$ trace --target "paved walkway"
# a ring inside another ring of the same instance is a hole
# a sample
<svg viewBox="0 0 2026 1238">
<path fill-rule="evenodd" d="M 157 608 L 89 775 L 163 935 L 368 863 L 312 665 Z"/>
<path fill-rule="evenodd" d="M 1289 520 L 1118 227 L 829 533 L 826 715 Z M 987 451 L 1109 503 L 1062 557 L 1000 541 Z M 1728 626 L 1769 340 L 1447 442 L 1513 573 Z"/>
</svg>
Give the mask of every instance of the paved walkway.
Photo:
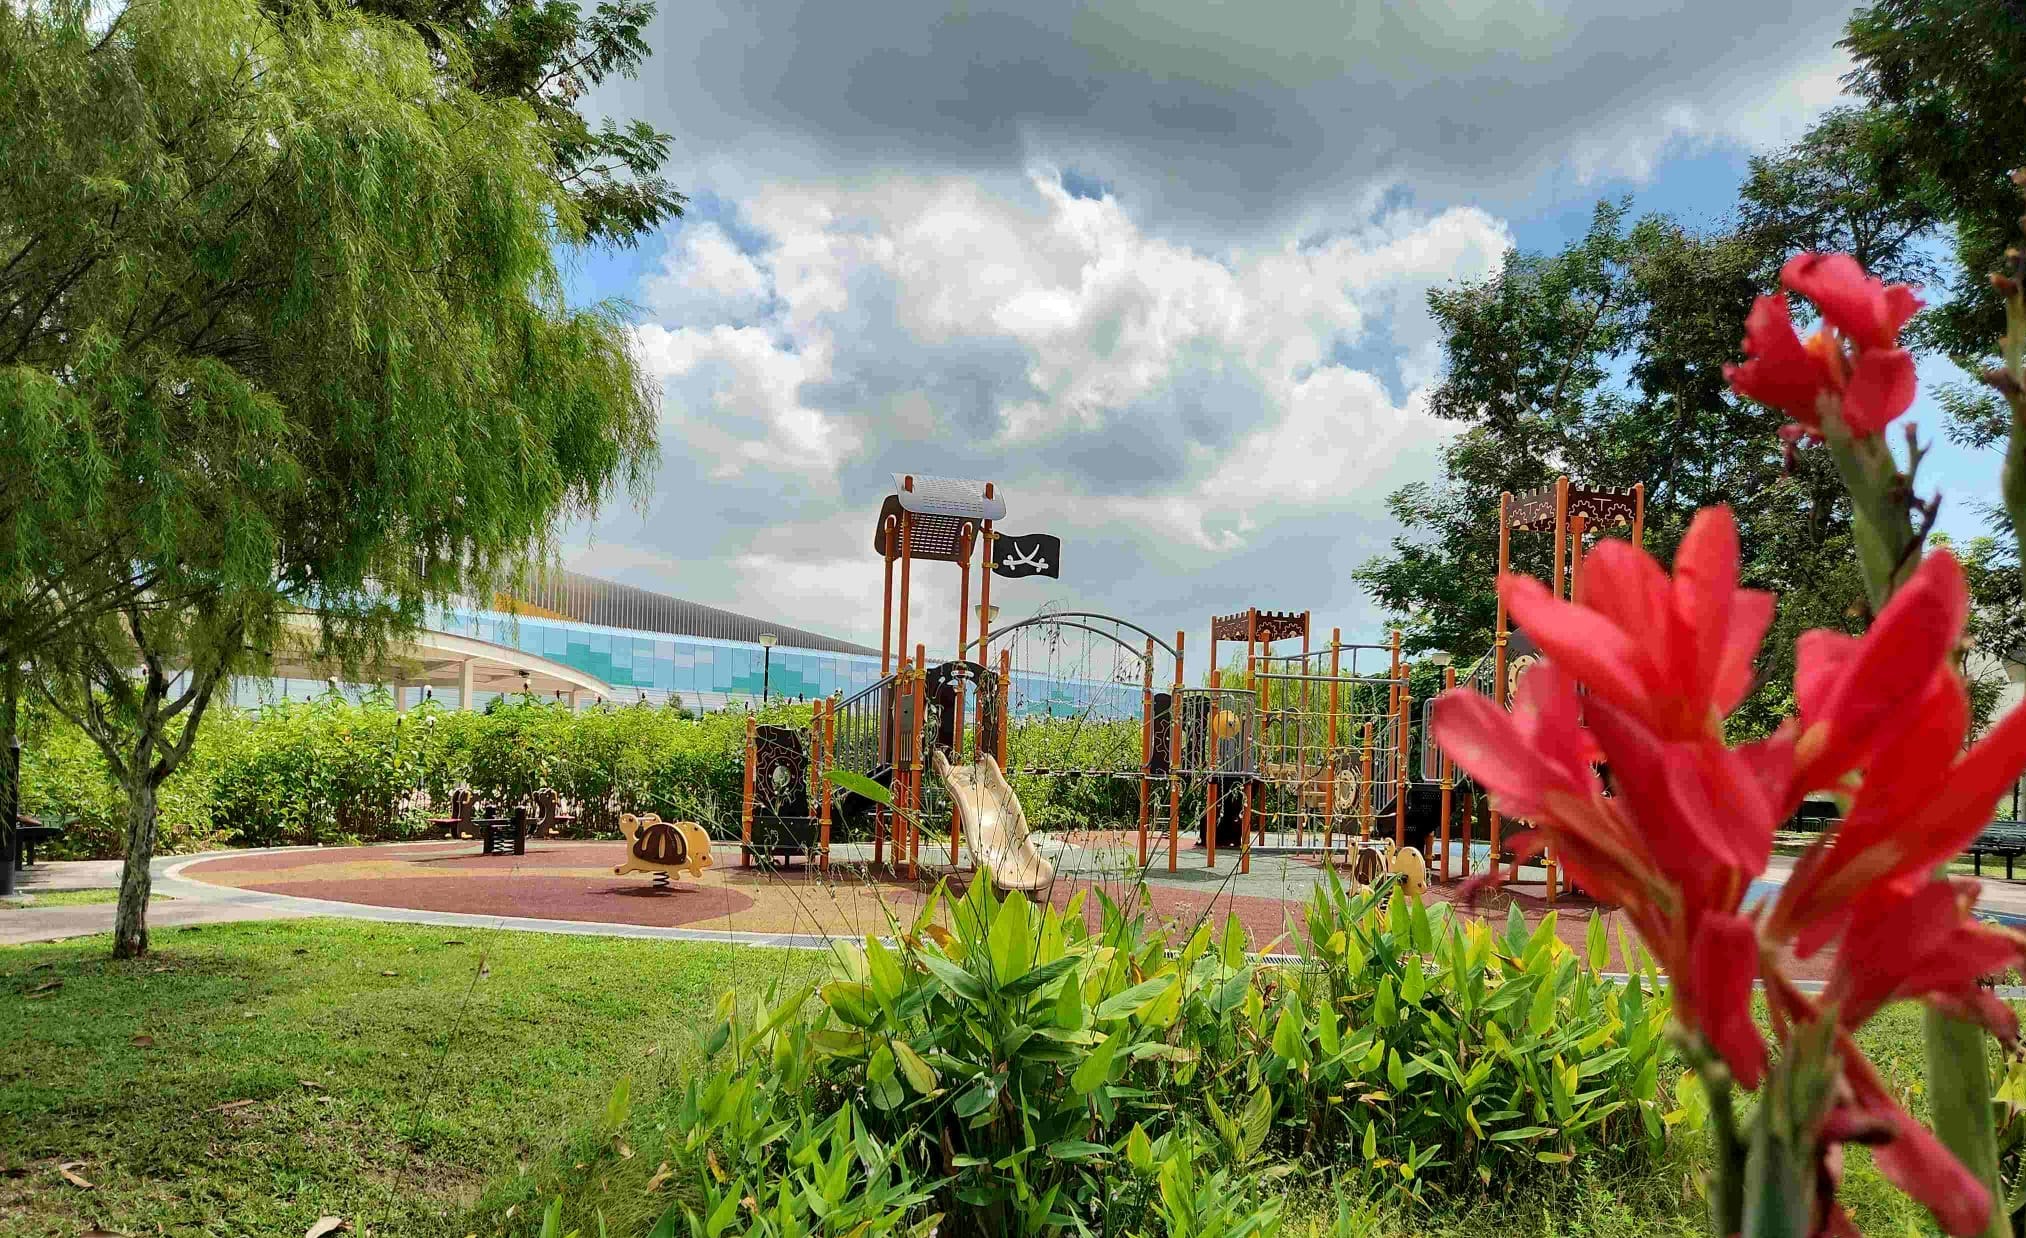
<svg viewBox="0 0 2026 1238">
<path fill-rule="evenodd" d="M 799 947 L 820 946 L 830 933 L 883 932 L 887 912 L 911 916 L 937 874 L 925 865 L 923 883 L 873 879 L 852 867 L 870 859 L 854 846 L 836 847 L 834 873 L 828 880 L 800 866 L 774 871 L 738 869 L 736 848 L 726 848 L 719 868 L 673 895 L 656 895 L 643 877 L 612 878 L 619 842 L 532 841 L 526 857 L 481 857 L 475 843 L 430 842 L 347 848 L 284 848 L 163 857 L 153 864 L 154 890 L 168 898 L 150 907 L 150 929 L 234 921 L 330 916 L 433 925 Z M 1164 917 L 1239 914 L 1262 945 L 1284 933 L 1324 873 L 1316 857 L 1267 848 L 1254 852 L 1250 873 L 1239 874 L 1234 852 L 1221 851 L 1213 868 L 1193 845 L 1182 848 L 1176 873 L 1167 872 L 1165 846 L 1154 847 L 1144 876 L 1154 911 Z M 1129 836 L 1068 843 L 1052 838 L 1047 846 L 1065 878 L 1053 901 L 1062 906 L 1077 889 L 1097 888 L 1118 899 L 1132 891 L 1139 873 Z M 0 946 L 111 932 L 116 908 L 106 903 L 0 910 Z M 120 865 L 113 861 L 42 862 L 19 874 L 21 891 L 109 888 L 117 884 Z M 2018 926 L 2026 926 L 2026 884 L 1986 881 L 1979 910 Z M 1563 934 L 1579 940 L 1590 903 L 1564 899 Z M 1757 890 L 1764 897 L 1788 877 L 1793 860 L 1776 856 Z M 1511 900 L 1536 923 L 1546 906 L 1522 888 Z M 1497 895 L 1488 917 L 1502 924 L 1507 897 Z"/>
</svg>

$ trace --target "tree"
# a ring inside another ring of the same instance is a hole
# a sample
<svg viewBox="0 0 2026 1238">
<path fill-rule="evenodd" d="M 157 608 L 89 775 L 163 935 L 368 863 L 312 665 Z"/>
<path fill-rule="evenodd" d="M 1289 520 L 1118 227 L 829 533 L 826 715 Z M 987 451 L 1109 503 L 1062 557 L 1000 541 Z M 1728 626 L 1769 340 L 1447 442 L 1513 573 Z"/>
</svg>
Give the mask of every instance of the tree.
<svg viewBox="0 0 2026 1238">
<path fill-rule="evenodd" d="M 2026 81 L 2026 11 L 2011 0 L 1879 0 L 1853 14 L 1841 43 L 1856 63 L 1845 82 L 1865 101 L 1875 192 L 1931 209 L 1953 245 L 1956 260 L 1945 292 L 1927 316 L 1926 329 L 1938 349 L 1978 370 L 2005 327 L 2003 305 L 1986 278 L 2018 236 L 2019 196 L 2007 174 L 2026 163 L 2026 111 L 2021 84 Z"/>
<path fill-rule="evenodd" d="M 75 504 L 65 522 L 0 510 L 17 553 L 0 557 L 0 597 L 45 595 L 75 617 L 34 654 L 36 687 L 94 738 L 128 797 L 127 841 L 114 953 L 144 953 L 156 791 L 181 762 L 217 687 L 284 638 L 294 614 L 314 615 L 315 641 L 335 656 L 366 657 L 435 602 L 479 594 L 544 552 L 556 517 L 597 505 L 621 478 L 640 485 L 651 457 L 655 402 L 615 313 L 564 305 L 552 249 L 587 236 L 576 200 L 557 180 L 542 126 L 525 104 L 444 83 L 462 53 L 452 39 L 431 50 L 406 26 L 355 13 L 272 15 L 248 0 L 147 0 L 94 32 L 84 2 L 0 8 L 0 388 L 0 491 L 64 484 Z"/>
<path fill-rule="evenodd" d="M 1627 223 L 1627 203 L 1602 203 L 1586 236 L 1551 256 L 1512 252 L 1493 277 L 1430 293 L 1430 310 L 1443 328 L 1447 370 L 1430 403 L 1435 414 L 1468 426 L 1445 448 L 1441 480 L 1403 487 L 1388 502 L 1405 529 L 1390 550 L 1357 568 L 1356 577 L 1405 623 L 1410 650 L 1446 649 L 1466 660 L 1492 644 L 1498 495 L 1539 489 L 1564 472 L 1587 487 L 1647 486 L 1647 548 L 1668 558 L 1695 510 L 1716 502 L 1735 507 L 1747 551 L 1747 582 L 1782 591 L 1782 609 L 1770 648 L 1791 651 L 1791 637 L 1806 626 L 1850 627 L 1862 618 L 1862 590 L 1849 567 L 1848 506 L 1833 470 L 1807 452 L 1785 459 L 1775 436 L 1778 418 L 1730 393 L 1722 368 L 1737 357 L 1739 328 L 1766 271 L 1782 256 L 1763 227 L 1702 234 L 1661 215 Z M 1791 687 L 1791 664 L 1772 663 L 1745 719 L 1747 726 L 1770 724 Z M 1512 539 L 1514 569 L 1546 577 L 1551 543 L 1546 536 L 1520 533 Z"/>
<path fill-rule="evenodd" d="M 577 208 L 587 239 L 630 247 L 661 223 L 681 215 L 686 198 L 659 174 L 669 152 L 671 137 L 639 119 L 622 127 L 607 118 L 595 130 L 579 110 L 586 93 L 611 76 L 633 77 L 649 52 L 641 34 L 657 9 L 649 0 L 604 0 L 587 13 L 571 0 L 354 0 L 358 9 L 411 25 L 446 63 L 458 66 L 458 84 L 488 97 L 520 100 L 531 108 L 554 157 L 553 176 Z"/>
</svg>

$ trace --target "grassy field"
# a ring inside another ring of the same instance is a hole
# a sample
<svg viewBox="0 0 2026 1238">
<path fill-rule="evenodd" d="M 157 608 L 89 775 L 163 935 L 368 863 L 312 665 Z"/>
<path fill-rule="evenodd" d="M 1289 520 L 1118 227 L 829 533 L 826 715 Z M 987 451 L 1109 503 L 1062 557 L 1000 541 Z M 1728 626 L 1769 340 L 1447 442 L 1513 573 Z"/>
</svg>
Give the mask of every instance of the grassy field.
<svg viewBox="0 0 2026 1238">
<path fill-rule="evenodd" d="M 118 889 L 48 890 L 17 894 L 0 900 L 0 909 L 19 909 L 43 907 L 86 905 L 117 903 L 119 894 Z M 152 894 L 150 902 L 171 901 L 170 895 Z"/>
<path fill-rule="evenodd" d="M 92 1228 L 128 1234 L 300 1235 L 324 1215 L 346 1216 L 354 1234 L 421 1236 L 534 1232 L 526 1214 L 534 1183 L 624 1075 L 648 1102 L 679 1072 L 723 987 L 813 967 L 814 956 L 628 940 L 426 928 L 331 920 L 193 927 L 158 934 L 155 957 L 132 964 L 107 960 L 105 939 L 0 950 L 0 1128 L 0 1233 L 30 1238 L 70 1238 Z"/>
<path fill-rule="evenodd" d="M 318 920 L 194 927 L 159 934 L 156 956 L 134 964 L 105 959 L 106 940 L 0 949 L 0 1045 L 0 1110 L 0 1234 L 48 1238 L 97 1230 L 127 1234 L 301 1235 L 321 1216 L 344 1216 L 354 1236 L 535 1235 L 542 1203 L 561 1192 L 576 1216 L 605 1215 L 613 1235 L 638 1235 L 667 1199 L 650 1187 L 668 1107 L 712 1022 L 718 992 L 798 980 L 822 963 L 819 955 L 684 944 Z M 1373 1234 L 1692 1235 L 1703 1233 L 1698 1146 L 1685 1139 L 1664 1163 L 1635 1174 L 1546 1175 L 1518 1191 L 1448 1202 L 1432 1215 L 1367 1214 Z M 1851 1153 L 1845 1196 L 1867 1234 L 1931 1233 L 1932 1225 L 1876 1176 L 1862 1150 Z M 1921 1055 L 1918 1011 L 1899 1006 L 1868 1029 L 1865 1043 L 1892 1078 L 1917 1080 Z M 1292 1233 L 1336 1209 L 1324 1176 L 1291 1182 Z M 619 1077 L 630 1079 L 634 1113 L 619 1142 L 600 1130 L 606 1100 Z"/>
</svg>

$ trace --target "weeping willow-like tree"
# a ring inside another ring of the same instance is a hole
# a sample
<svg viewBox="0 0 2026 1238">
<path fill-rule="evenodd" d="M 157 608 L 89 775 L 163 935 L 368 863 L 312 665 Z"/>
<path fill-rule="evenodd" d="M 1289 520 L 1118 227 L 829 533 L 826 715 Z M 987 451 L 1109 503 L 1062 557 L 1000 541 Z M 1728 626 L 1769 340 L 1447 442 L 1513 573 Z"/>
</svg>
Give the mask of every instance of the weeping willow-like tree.
<svg viewBox="0 0 2026 1238">
<path fill-rule="evenodd" d="M 158 787 L 177 770 L 219 685 L 257 663 L 299 613 L 315 616 L 319 641 L 335 654 L 361 655 L 453 595 L 481 595 L 546 552 L 557 519 L 595 506 L 623 481 L 642 486 L 652 454 L 655 400 L 614 314 L 564 304 L 552 252 L 583 237 L 581 216 L 556 175 L 556 157 L 526 103 L 472 92 L 454 41 L 426 47 L 409 27 L 351 11 L 275 13 L 250 0 L 144 0 L 99 10 L 77 0 L 0 0 L 0 655 L 96 740 L 129 802 L 115 954 L 143 954 Z"/>
</svg>

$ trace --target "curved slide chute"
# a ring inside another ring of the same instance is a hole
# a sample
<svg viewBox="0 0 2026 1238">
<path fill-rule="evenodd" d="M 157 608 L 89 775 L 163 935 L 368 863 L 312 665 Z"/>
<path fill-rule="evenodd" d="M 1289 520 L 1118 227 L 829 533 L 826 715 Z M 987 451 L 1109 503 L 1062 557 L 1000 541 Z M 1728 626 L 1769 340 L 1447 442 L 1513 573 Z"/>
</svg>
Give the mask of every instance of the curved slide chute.
<svg viewBox="0 0 2026 1238">
<path fill-rule="evenodd" d="M 962 839 L 977 867 L 990 869 L 995 883 L 1002 889 L 1030 891 L 1042 888 L 1054 880 L 1054 864 L 1036 851 L 1021 804 L 993 757 L 984 754 L 973 764 L 952 764 L 940 749 L 933 756 L 934 770 L 957 809 Z"/>
</svg>

